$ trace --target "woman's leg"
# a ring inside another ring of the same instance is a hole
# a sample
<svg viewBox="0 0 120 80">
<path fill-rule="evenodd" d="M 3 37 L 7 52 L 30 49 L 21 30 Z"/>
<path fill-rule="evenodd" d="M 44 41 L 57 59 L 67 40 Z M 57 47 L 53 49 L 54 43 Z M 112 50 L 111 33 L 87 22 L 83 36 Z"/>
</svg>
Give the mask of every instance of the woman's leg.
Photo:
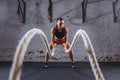
<svg viewBox="0 0 120 80">
<path fill-rule="evenodd" d="M 74 56 L 74 52 L 71 50 L 70 49 L 69 55 L 71 60 L 73 64 L 75 63 Z M 66 45 L 66 48 L 69 49 L 70 48 L 70 44 L 69 41 Z"/>
<path fill-rule="evenodd" d="M 45 55 L 45 65 L 46 63 L 45 67 L 49 67 L 46 65 L 48 65 L 48 61 L 50 57 L 49 58 L 48 50 Z M 52 50 L 53 46 L 53 45 L 52 41 L 49 45 L 50 50 Z"/>
</svg>

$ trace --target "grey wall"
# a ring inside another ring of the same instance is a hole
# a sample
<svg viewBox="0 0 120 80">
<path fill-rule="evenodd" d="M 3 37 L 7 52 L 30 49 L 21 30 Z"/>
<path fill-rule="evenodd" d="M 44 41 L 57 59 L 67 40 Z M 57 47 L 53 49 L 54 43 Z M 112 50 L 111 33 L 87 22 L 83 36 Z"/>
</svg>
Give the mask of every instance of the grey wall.
<svg viewBox="0 0 120 80">
<path fill-rule="evenodd" d="M 75 34 L 78 29 L 84 29 L 88 34 L 90 38 L 94 48 L 96 54 L 99 61 L 120 61 L 120 36 L 119 38 L 120 30 L 120 22 L 116 23 L 114 23 L 113 19 L 113 15 L 112 0 L 89 0 L 87 8 L 87 12 L 86 23 L 82 24 L 82 11 L 81 4 L 82 0 L 52 0 L 53 2 L 53 21 L 51 24 L 47 18 L 47 12 L 49 3 L 48 0 L 25 0 L 27 4 L 26 21 L 25 25 L 21 23 L 17 15 L 17 9 L 18 3 L 17 5 L 17 0 L 0 0 L 0 61 L 11 61 L 13 58 L 14 53 L 18 44 L 18 43 L 22 37 L 29 29 L 36 28 L 42 29 L 46 35 L 50 43 L 51 40 L 50 31 L 50 30 L 55 24 L 56 18 L 59 17 L 63 17 L 65 21 L 65 25 L 68 27 L 69 31 L 69 42 L 71 42 Z M 31 42 L 26 53 L 25 58 L 26 61 L 44 61 L 44 57 L 45 51 L 46 53 L 45 47 L 41 39 L 37 36 L 35 36 L 31 41 Z M 88 61 L 87 52 L 84 46 L 83 42 L 81 38 L 80 37 L 77 43 L 77 44 L 74 49 L 73 49 L 75 53 L 75 57 L 76 61 Z M 120 8 L 119 3 L 120 5 L 120 0 L 118 3 L 117 9 L 119 14 L 118 15 L 118 19 L 120 19 L 120 14 L 119 12 Z M 40 3 L 39 4 L 38 8 L 36 5 L 36 2 Z M 67 58 L 66 60 L 61 60 L 64 61 L 71 61 Z"/>
</svg>

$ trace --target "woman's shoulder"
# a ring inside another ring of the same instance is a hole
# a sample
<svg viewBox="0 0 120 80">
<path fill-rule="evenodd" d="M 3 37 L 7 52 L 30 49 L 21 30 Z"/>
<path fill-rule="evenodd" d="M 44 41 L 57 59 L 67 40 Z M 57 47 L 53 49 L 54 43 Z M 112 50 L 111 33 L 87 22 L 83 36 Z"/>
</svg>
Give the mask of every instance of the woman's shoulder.
<svg viewBox="0 0 120 80">
<path fill-rule="evenodd" d="M 64 27 L 67 32 L 68 32 L 68 27 L 64 26 L 66 27 Z"/>
<path fill-rule="evenodd" d="M 55 26 L 51 28 L 51 32 L 54 32 L 56 27 Z"/>
</svg>

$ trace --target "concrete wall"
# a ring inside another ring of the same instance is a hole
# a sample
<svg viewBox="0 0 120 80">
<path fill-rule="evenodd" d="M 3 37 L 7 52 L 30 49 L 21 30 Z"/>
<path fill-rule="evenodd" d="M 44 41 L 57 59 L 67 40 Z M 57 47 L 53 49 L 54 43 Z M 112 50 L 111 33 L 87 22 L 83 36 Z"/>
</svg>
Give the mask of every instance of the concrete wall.
<svg viewBox="0 0 120 80">
<path fill-rule="evenodd" d="M 0 0 L 0 61 L 11 61 L 13 58 L 14 53 L 18 44 L 18 43 L 22 37 L 29 29 L 36 28 L 42 29 L 46 35 L 50 43 L 51 39 L 50 30 L 55 24 L 56 18 L 59 17 L 63 17 L 65 21 L 65 25 L 68 26 L 69 32 L 69 42 L 71 42 L 76 32 L 80 28 L 85 30 L 88 34 L 90 38 L 94 48 L 96 54 L 99 61 L 120 61 L 120 22 L 116 23 L 114 23 L 113 19 L 113 15 L 112 0 L 89 0 L 87 8 L 87 12 L 86 23 L 82 23 L 82 9 L 81 4 L 82 0 L 52 0 L 53 2 L 53 21 L 51 24 L 47 18 L 47 12 L 49 3 L 48 0 L 25 0 L 27 4 L 26 19 L 26 23 L 22 24 L 18 18 L 17 13 L 17 9 L 18 3 L 17 5 L 17 0 Z M 26 61 L 44 61 L 44 55 L 46 51 L 45 47 L 41 39 L 39 36 L 35 36 L 31 41 L 31 42 L 26 53 L 25 58 Z M 81 38 L 80 37 L 77 43 L 77 44 L 74 49 L 73 49 L 75 53 L 75 57 L 76 61 L 88 61 L 87 52 L 84 46 L 83 42 Z M 117 7 L 118 13 L 120 9 L 120 8 L 119 4 Z M 66 60 L 61 60 L 64 61 L 70 61 L 68 57 Z M 120 12 L 118 15 L 118 19 L 120 19 Z M 36 2 L 40 3 L 38 4 L 40 5 L 36 6 Z M 120 1 L 117 3 L 120 4 Z"/>
</svg>

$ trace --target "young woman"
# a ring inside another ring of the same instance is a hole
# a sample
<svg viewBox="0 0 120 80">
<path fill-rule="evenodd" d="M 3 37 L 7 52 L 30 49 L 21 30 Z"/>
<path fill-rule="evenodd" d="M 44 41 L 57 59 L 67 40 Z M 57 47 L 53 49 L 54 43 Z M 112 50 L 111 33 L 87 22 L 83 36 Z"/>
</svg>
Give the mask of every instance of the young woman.
<svg viewBox="0 0 120 80">
<path fill-rule="evenodd" d="M 56 26 L 51 29 L 51 32 L 52 42 L 49 44 L 50 50 L 54 49 L 55 46 L 60 44 L 64 46 L 64 50 L 71 48 L 70 47 L 70 43 L 68 41 L 68 29 L 69 28 L 65 27 L 63 18 L 59 17 L 61 18 L 57 18 L 56 25 Z M 74 59 L 74 54 L 72 50 L 69 52 L 70 59 L 72 60 L 72 65 L 73 63 L 72 68 L 76 67 L 74 65 L 75 62 Z M 49 58 L 49 54 L 47 53 L 45 57 L 46 65 L 45 67 L 49 67 L 47 65 Z"/>
</svg>

